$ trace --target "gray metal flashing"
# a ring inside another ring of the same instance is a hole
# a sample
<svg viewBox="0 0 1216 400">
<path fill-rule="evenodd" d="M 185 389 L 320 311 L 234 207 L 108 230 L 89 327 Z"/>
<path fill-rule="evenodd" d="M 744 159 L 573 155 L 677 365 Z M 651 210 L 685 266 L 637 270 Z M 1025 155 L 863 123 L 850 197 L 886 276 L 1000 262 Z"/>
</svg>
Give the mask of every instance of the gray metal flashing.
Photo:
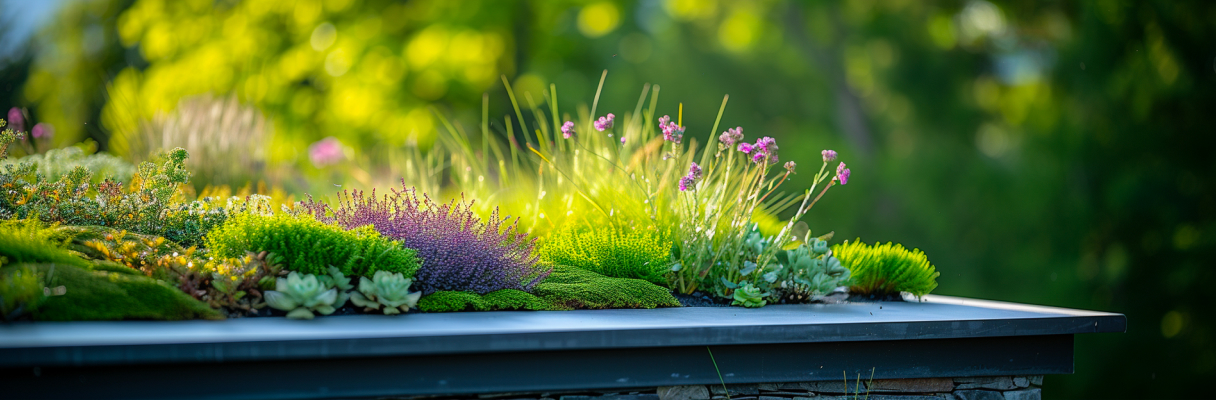
<svg viewBox="0 0 1216 400">
<path fill-rule="evenodd" d="M 758 309 L 730 308 L 675 308 L 648 310 L 597 310 L 546 312 L 477 312 L 436 314 L 333 316 L 298 322 L 281 318 L 256 318 L 219 321 L 152 321 L 29 323 L 0 325 L 0 368 L 123 365 L 175 363 L 224 363 L 242 361 L 272 361 L 549 351 L 577 351 L 641 348 L 955 339 L 1059 335 L 1126 331 L 1126 317 L 1118 314 L 930 295 L 919 302 L 892 302 L 766 306 Z"/>
</svg>

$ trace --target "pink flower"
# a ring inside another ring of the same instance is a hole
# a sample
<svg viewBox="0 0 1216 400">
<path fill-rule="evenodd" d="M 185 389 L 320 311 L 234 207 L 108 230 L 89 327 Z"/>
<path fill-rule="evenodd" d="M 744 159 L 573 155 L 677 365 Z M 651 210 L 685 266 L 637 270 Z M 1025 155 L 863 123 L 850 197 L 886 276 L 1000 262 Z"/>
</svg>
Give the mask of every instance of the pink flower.
<svg viewBox="0 0 1216 400">
<path fill-rule="evenodd" d="M 605 116 L 600 118 L 594 122 L 594 126 L 597 130 L 602 132 L 612 128 L 614 123 L 615 114 L 609 113 Z"/>
<path fill-rule="evenodd" d="M 344 159 L 343 148 L 342 143 L 337 139 L 331 136 L 325 138 L 310 145 L 309 150 L 309 156 L 313 164 L 318 167 L 322 167 L 336 163 Z"/>
<path fill-rule="evenodd" d="M 19 132 L 24 131 L 24 118 L 22 113 L 20 109 L 13 107 L 8 111 L 7 116 L 7 122 L 9 127 L 13 130 Z"/>
<path fill-rule="evenodd" d="M 796 163 L 793 161 L 789 161 L 784 164 L 784 168 L 790 173 L 795 173 Z"/>
<path fill-rule="evenodd" d="M 623 135 L 620 139 L 621 144 L 624 145 L 626 142 L 626 137 L 624 136 Z"/>
<path fill-rule="evenodd" d="M 836 178 L 840 181 L 841 185 L 847 184 L 850 175 L 850 171 L 843 162 L 838 165 L 836 173 Z"/>
<path fill-rule="evenodd" d="M 690 167 L 688 175 L 689 176 L 696 180 L 702 179 L 703 173 L 702 168 L 695 162 L 693 162 Z"/>
<path fill-rule="evenodd" d="M 670 122 L 670 117 L 666 115 L 659 119 L 659 126 L 663 134 L 663 136 L 666 141 L 670 141 L 676 144 L 680 144 L 682 140 L 682 137 L 685 131 L 685 128 L 676 124 L 677 123 Z"/>
<path fill-rule="evenodd" d="M 31 130 L 31 136 L 35 139 L 48 139 L 52 137 L 54 132 L 53 128 L 50 124 L 46 123 L 37 123 Z"/>
<path fill-rule="evenodd" d="M 745 154 L 750 154 L 753 150 L 753 145 L 749 143 L 740 143 L 737 148 L 737 150 L 744 153 Z"/>
<path fill-rule="evenodd" d="M 567 139 L 571 138 L 574 134 L 574 123 L 571 121 L 566 121 L 560 129 L 562 133 L 564 138 Z"/>
<path fill-rule="evenodd" d="M 829 162 L 834 161 L 837 157 L 837 152 L 833 150 L 825 150 L 827 149 L 821 151 L 822 158 L 824 162 Z"/>
<path fill-rule="evenodd" d="M 737 127 L 732 129 L 728 129 L 727 131 L 722 133 L 719 137 L 719 141 L 728 148 L 741 141 L 743 138 L 742 127 Z"/>
</svg>

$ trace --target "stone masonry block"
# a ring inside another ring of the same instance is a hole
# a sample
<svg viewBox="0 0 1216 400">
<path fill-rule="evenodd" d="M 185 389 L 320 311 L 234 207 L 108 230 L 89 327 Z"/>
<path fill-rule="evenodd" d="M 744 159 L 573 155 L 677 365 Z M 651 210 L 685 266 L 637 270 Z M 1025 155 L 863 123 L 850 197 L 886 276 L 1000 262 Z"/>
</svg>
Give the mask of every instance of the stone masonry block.
<svg viewBox="0 0 1216 400">
<path fill-rule="evenodd" d="M 1004 400 L 1042 400 L 1041 389 L 1039 388 L 1031 388 L 1029 389 L 1023 389 L 1004 392 Z"/>
<path fill-rule="evenodd" d="M 1012 378 L 1008 376 L 1000 376 L 998 377 L 982 377 L 960 378 L 955 378 L 954 381 L 957 384 L 956 389 L 977 389 L 1004 390 L 1010 390 L 1018 388 L 1014 383 Z"/>
<path fill-rule="evenodd" d="M 660 400 L 699 400 L 708 399 L 712 396 L 706 386 L 669 386 L 667 387 L 659 387 L 657 390 L 658 396 Z"/>
<path fill-rule="evenodd" d="M 869 392 L 892 392 L 915 393 L 925 393 L 948 392 L 954 390 L 954 381 L 949 378 L 921 378 L 917 379 L 893 379 L 875 380 L 868 385 Z"/>
</svg>

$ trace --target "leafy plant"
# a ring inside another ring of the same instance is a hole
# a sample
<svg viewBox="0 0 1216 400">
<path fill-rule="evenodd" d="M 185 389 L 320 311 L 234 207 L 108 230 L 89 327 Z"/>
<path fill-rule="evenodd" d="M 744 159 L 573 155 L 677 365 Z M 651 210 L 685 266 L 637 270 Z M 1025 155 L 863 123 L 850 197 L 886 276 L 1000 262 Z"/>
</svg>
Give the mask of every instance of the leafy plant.
<svg viewBox="0 0 1216 400">
<path fill-rule="evenodd" d="M 641 279 L 660 285 L 667 285 L 666 274 L 669 270 L 672 243 L 670 239 L 662 238 L 659 233 L 636 229 L 622 229 L 609 225 L 590 226 L 586 225 L 578 225 L 551 232 L 540 249 L 541 258 L 550 263 L 577 267 L 611 277 Z"/>
<path fill-rule="evenodd" d="M 851 270 L 853 282 L 850 292 L 863 295 L 897 295 L 904 291 L 919 297 L 929 293 L 937 286 L 936 278 L 940 275 L 929 262 L 925 254 L 918 249 L 908 250 L 901 245 L 892 243 L 869 245 L 862 243 L 859 239 L 851 243 L 847 241 L 843 244 L 833 247 L 833 252 L 843 266 Z"/>
<path fill-rule="evenodd" d="M 737 305 L 749 308 L 755 308 L 762 307 L 767 304 L 765 298 L 771 295 L 749 282 L 745 282 L 744 284 L 734 290 L 733 295 L 733 300 L 732 305 Z"/>
<path fill-rule="evenodd" d="M 18 159 L 6 159 L 0 160 L 0 168 L 10 165 L 28 164 L 34 166 L 34 171 L 44 179 L 50 181 L 56 181 L 69 174 L 77 167 L 82 167 L 92 172 L 92 184 L 102 183 L 106 179 L 122 181 L 130 181 L 135 172 L 135 166 L 120 158 L 104 153 L 94 153 L 90 154 L 80 147 L 73 146 L 56 149 L 49 149 L 45 153 L 29 155 Z"/>
<path fill-rule="evenodd" d="M 409 291 L 412 281 L 399 273 L 391 273 L 384 271 L 377 271 L 372 280 L 361 276 L 357 291 L 351 293 L 351 302 L 357 306 L 364 307 L 366 312 L 383 308 L 383 314 L 395 314 L 406 312 L 411 308 L 415 308 L 422 293 Z"/>
<path fill-rule="evenodd" d="M 342 274 L 369 277 L 380 271 L 397 272 L 411 278 L 420 267 L 415 250 L 401 247 L 399 243 L 383 237 L 368 225 L 347 231 L 338 226 L 323 223 L 307 215 L 296 216 L 281 214 L 268 216 L 253 214 L 236 214 L 207 235 L 206 243 L 213 257 L 219 259 L 241 257 L 247 252 L 270 252 L 280 256 L 286 269 L 304 274 L 326 275 L 330 266 L 336 267 Z"/>
<path fill-rule="evenodd" d="M 297 272 L 290 272 L 286 278 L 277 278 L 275 290 L 266 292 L 265 297 L 268 305 L 279 310 L 288 311 L 287 318 L 296 319 L 313 319 L 316 313 L 327 315 L 331 314 L 338 308 L 345 304 L 347 299 L 345 290 L 337 285 L 342 284 L 349 289 L 349 279 L 344 282 L 345 278 L 337 269 L 332 269 L 332 275 L 319 276 L 312 274 L 301 274 Z"/>
<path fill-rule="evenodd" d="M 54 229 L 46 224 L 36 220 L 0 220 L 0 265 L 20 263 L 49 263 L 69 265 L 85 268 L 92 267 L 89 262 L 75 255 L 63 248 L 66 244 L 66 240 Z"/>
<path fill-rule="evenodd" d="M 850 276 L 850 271 L 842 266 L 841 262 L 830 253 L 827 243 L 830 234 L 820 238 L 812 238 L 807 242 L 800 243 L 796 248 L 779 253 L 777 264 L 762 275 L 763 282 L 767 283 L 772 294 L 769 298 L 774 301 L 781 299 L 794 302 L 816 300 L 830 293 L 838 287 L 846 285 Z"/>
<path fill-rule="evenodd" d="M 574 267 L 558 265 L 553 267 L 553 273 L 544 281 L 537 285 L 534 294 L 550 303 L 551 307 L 556 310 L 584 309 L 680 307 L 680 303 L 672 296 L 669 290 L 646 281 L 637 279 L 607 277 L 593 272 Z"/>
<path fill-rule="evenodd" d="M 504 289 L 529 291 L 548 275 L 548 270 L 537 264 L 537 256 L 533 254 L 534 241 L 517 231 L 518 218 L 503 230 L 505 219 L 500 219 L 495 210 L 485 222 L 477 216 L 470 203 L 453 201 L 445 204 L 437 204 L 424 194 L 420 199 L 414 188 L 405 188 L 379 199 L 373 191 L 369 197 L 360 191 L 340 193 L 338 208 L 310 200 L 302 204 L 302 209 L 319 220 L 354 229 L 374 229 L 386 237 L 399 240 L 404 247 L 416 249 L 422 265 L 413 276 L 416 288 L 426 294 L 442 291 L 470 291 L 482 294 Z"/>
<path fill-rule="evenodd" d="M 164 153 L 158 163 L 142 162 L 128 185 L 108 178 L 94 185 L 95 172 L 86 165 L 75 165 L 55 180 L 51 180 L 39 172 L 39 166 L 29 162 L 11 163 L 0 168 L 0 214 L 13 218 L 27 218 L 36 217 L 44 221 L 73 225 L 97 225 L 117 228 L 139 233 L 164 236 L 173 241 L 189 245 L 199 244 L 204 233 L 223 220 L 223 216 L 206 213 L 193 212 L 194 203 L 177 203 L 174 198 L 182 184 L 189 180 L 190 175 L 183 165 L 189 155 L 184 149 L 178 148 Z"/>
</svg>

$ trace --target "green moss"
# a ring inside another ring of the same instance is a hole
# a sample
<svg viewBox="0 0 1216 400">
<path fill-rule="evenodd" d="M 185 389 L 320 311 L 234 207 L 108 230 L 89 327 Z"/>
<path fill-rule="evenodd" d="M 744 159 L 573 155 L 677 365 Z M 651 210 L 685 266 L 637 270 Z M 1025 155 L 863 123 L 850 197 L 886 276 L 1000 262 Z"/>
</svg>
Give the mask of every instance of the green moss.
<svg viewBox="0 0 1216 400">
<path fill-rule="evenodd" d="M 30 219 L 28 220 L 6 220 L 0 221 L 0 266 L 9 263 L 36 262 L 46 262 L 71 265 L 84 268 L 90 267 L 90 263 L 63 248 L 66 244 L 66 238 L 60 236 L 56 231 L 40 221 Z"/>
<path fill-rule="evenodd" d="M 472 292 L 458 291 L 440 291 L 424 297 L 419 300 L 418 307 L 421 311 L 428 312 L 490 311 L 515 310 L 546 310 L 550 308 L 545 301 L 529 293 L 512 289 L 504 289 L 481 295 Z"/>
<path fill-rule="evenodd" d="M 680 307 L 679 303 L 671 294 L 669 290 L 646 281 L 637 279 L 607 277 L 590 271 L 574 267 L 557 265 L 547 279 L 536 286 L 533 293 L 550 303 L 551 309 L 586 309 Z"/>
<path fill-rule="evenodd" d="M 80 268 L 64 264 L 39 263 L 35 264 L 17 264 L 5 267 L 0 273 L 6 274 L 14 272 L 19 268 L 26 268 L 44 276 L 49 287 L 63 286 L 65 292 L 61 295 L 47 297 L 31 314 L 35 320 L 56 321 L 145 319 L 152 320 L 223 319 L 220 314 L 206 305 L 173 288 L 146 277 L 138 275 Z"/>
<path fill-rule="evenodd" d="M 656 233 L 643 230 L 622 230 L 605 226 L 577 226 L 562 229 L 548 236 L 547 241 L 539 248 L 542 260 L 558 265 L 564 265 L 576 267 L 610 277 L 642 279 L 658 285 L 668 285 L 666 277 L 671 263 L 670 258 L 672 242 Z"/>
<path fill-rule="evenodd" d="M 368 225 L 348 231 L 337 226 L 322 223 L 309 216 L 237 214 L 207 235 L 206 244 L 215 259 L 238 258 L 249 252 L 267 251 L 280 256 L 286 269 L 306 274 L 327 275 L 329 266 L 336 266 L 344 275 L 372 277 L 376 271 L 382 270 L 401 274 L 412 278 L 420 265 L 415 250 L 401 247 L 399 243 L 382 237 Z"/>
<path fill-rule="evenodd" d="M 937 287 L 936 278 L 940 275 L 929 262 L 925 254 L 917 249 L 909 250 L 898 244 L 876 244 L 872 246 L 862 243 L 859 239 L 854 242 L 833 246 L 833 253 L 843 266 L 851 270 L 852 281 L 851 292 L 864 295 L 897 295 L 905 291 L 918 297 L 929 293 Z"/>
</svg>

